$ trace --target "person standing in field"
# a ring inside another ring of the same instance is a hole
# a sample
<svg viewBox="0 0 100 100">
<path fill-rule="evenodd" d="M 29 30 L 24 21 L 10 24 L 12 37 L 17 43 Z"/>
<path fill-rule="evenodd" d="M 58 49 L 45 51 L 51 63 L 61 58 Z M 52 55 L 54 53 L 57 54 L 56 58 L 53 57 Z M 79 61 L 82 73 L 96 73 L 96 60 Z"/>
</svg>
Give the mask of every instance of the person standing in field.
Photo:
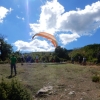
<svg viewBox="0 0 100 100">
<path fill-rule="evenodd" d="M 38 63 L 38 55 L 36 55 L 36 63 Z"/>
<path fill-rule="evenodd" d="M 24 61 L 24 55 L 22 53 L 21 58 L 21 65 L 23 65 Z"/>
<path fill-rule="evenodd" d="M 72 56 L 71 61 L 71 63 L 74 64 L 74 58 Z"/>
<path fill-rule="evenodd" d="M 86 65 L 86 59 L 87 58 L 83 57 L 83 65 Z"/>
<path fill-rule="evenodd" d="M 11 58 L 10 57 L 11 69 L 11 73 L 10 77 L 12 77 L 13 73 L 13 69 L 16 77 L 17 73 L 16 68 L 16 65 L 17 59 L 14 54 L 13 54 Z"/>
</svg>

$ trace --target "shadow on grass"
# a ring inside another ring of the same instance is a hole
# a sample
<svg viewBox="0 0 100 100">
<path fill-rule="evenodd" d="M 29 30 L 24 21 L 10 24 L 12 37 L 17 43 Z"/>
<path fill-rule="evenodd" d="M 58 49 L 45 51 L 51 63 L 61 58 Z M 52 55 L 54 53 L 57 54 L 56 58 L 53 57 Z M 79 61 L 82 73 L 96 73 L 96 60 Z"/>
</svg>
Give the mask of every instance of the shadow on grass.
<svg viewBox="0 0 100 100">
<path fill-rule="evenodd" d="M 16 75 L 10 76 L 12 75 L 5 77 L 9 79 L 16 77 Z"/>
</svg>

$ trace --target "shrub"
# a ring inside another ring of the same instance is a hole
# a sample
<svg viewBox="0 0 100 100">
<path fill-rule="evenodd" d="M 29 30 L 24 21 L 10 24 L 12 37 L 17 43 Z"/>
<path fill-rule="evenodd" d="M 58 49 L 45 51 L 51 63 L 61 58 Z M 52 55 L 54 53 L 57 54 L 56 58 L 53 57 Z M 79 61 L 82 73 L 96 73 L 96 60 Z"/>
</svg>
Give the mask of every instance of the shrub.
<svg viewBox="0 0 100 100">
<path fill-rule="evenodd" d="M 0 64 L 4 64 L 4 61 L 0 61 Z"/>
<path fill-rule="evenodd" d="M 25 87 L 20 84 L 17 80 L 12 80 L 11 82 L 7 82 L 2 79 L 2 82 L 0 84 L 0 100 L 32 100 L 31 95 L 27 89 L 25 89 Z"/>
<path fill-rule="evenodd" d="M 98 75 L 94 75 L 92 78 L 92 82 L 99 82 L 100 81 L 100 77 Z"/>
<path fill-rule="evenodd" d="M 10 84 L 6 83 L 2 78 L 2 82 L 0 84 L 0 100 L 7 100 L 10 90 Z"/>
</svg>

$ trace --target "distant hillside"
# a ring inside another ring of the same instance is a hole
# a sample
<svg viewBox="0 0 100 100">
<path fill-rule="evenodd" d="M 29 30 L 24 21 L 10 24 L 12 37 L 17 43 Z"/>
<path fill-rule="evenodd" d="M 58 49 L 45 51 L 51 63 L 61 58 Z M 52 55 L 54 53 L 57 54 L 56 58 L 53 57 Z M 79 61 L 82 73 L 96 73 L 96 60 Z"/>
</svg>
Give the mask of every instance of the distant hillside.
<svg viewBox="0 0 100 100">
<path fill-rule="evenodd" d="M 89 61 L 91 61 L 97 58 L 97 57 L 98 52 L 100 52 L 100 44 L 89 44 L 91 45 L 87 45 L 81 48 L 80 48 L 73 50 L 71 50 L 73 51 L 69 53 L 70 58 L 71 57 L 74 57 L 76 60 L 78 56 L 86 57 Z"/>
<path fill-rule="evenodd" d="M 54 52 L 32 52 L 28 53 L 24 53 L 24 55 L 32 55 L 34 57 L 37 55 L 41 56 L 46 55 L 53 55 Z M 67 50 L 68 54 L 72 52 L 74 50 L 70 49 L 72 50 Z"/>
<path fill-rule="evenodd" d="M 86 57 L 88 61 L 92 61 L 93 62 L 97 60 L 97 55 L 99 51 L 100 53 L 100 44 L 89 44 L 91 45 L 87 45 L 83 47 L 69 50 L 67 50 L 69 57 L 74 57 L 75 60 L 78 60 L 78 56 L 85 57 Z M 53 55 L 54 52 L 32 52 L 30 53 L 26 53 L 24 54 L 33 56 L 33 59 L 36 55 L 41 56 L 48 56 Z"/>
</svg>

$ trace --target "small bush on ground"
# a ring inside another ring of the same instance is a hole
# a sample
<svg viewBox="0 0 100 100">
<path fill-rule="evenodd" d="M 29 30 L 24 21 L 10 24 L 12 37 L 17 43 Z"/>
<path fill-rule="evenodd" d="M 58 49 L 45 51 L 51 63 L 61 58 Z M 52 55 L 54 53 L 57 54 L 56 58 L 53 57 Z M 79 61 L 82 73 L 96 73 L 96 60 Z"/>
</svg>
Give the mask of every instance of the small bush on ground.
<svg viewBox="0 0 100 100">
<path fill-rule="evenodd" d="M 100 80 L 100 76 L 96 75 L 95 74 L 92 78 L 92 82 L 99 82 Z"/>
<path fill-rule="evenodd" d="M 32 100 L 31 95 L 27 89 L 24 89 L 26 88 L 22 86 L 17 80 L 13 80 L 10 82 L 6 82 L 6 81 L 2 79 L 2 80 L 0 84 L 0 100 Z"/>
</svg>

